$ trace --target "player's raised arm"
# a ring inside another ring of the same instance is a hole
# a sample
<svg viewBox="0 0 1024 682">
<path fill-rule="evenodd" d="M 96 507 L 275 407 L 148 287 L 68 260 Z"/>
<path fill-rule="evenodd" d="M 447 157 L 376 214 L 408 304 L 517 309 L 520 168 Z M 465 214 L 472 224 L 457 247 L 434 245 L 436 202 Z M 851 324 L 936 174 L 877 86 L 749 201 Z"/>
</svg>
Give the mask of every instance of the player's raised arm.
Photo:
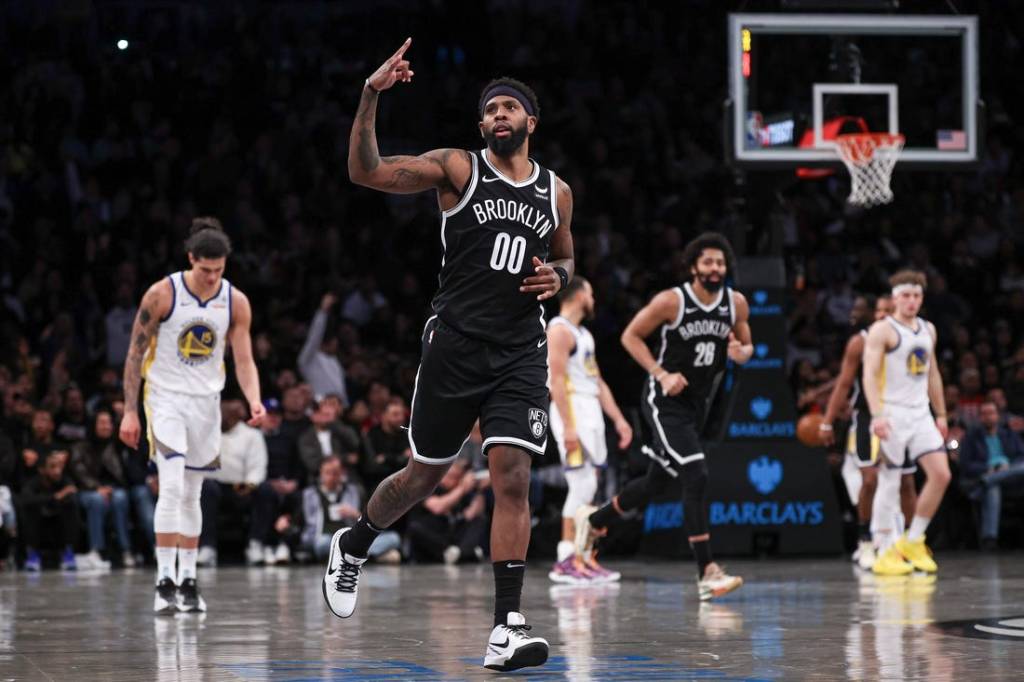
<svg viewBox="0 0 1024 682">
<path fill-rule="evenodd" d="M 645 339 L 661 325 L 674 321 L 678 316 L 681 302 L 677 293 L 670 289 L 659 293 L 643 308 L 635 315 L 621 335 L 621 343 L 630 356 L 649 374 L 662 385 L 663 392 L 669 396 L 678 394 L 687 386 L 687 380 L 680 372 L 669 373 L 660 366 L 647 346 Z"/>
<path fill-rule="evenodd" d="M 730 333 L 727 353 L 732 361 L 743 366 L 749 360 L 753 353 L 752 335 L 749 323 L 749 306 L 744 294 L 733 291 L 733 301 L 735 313 L 735 320 L 732 332 Z"/>
<path fill-rule="evenodd" d="M 573 196 L 570 186 L 561 179 L 557 179 L 558 194 L 557 205 L 559 224 L 551 238 L 549 260 L 545 263 L 534 257 L 532 261 L 534 268 L 534 275 L 524 278 L 520 291 L 526 293 L 537 293 L 537 300 L 542 301 L 552 297 L 568 284 L 574 273 L 574 246 L 571 231 L 571 226 L 573 211 Z"/>
<path fill-rule="evenodd" d="M 849 339 L 844 352 L 840 372 L 833 387 L 822 422 L 819 428 L 821 439 L 825 445 L 832 445 L 835 440 L 833 425 L 842 403 L 849 395 L 856 377 L 865 346 L 865 341 L 862 334 L 857 334 Z"/>
<path fill-rule="evenodd" d="M 944 439 L 948 438 L 948 425 L 943 383 L 938 364 L 933 356 L 929 369 L 928 386 L 928 392 L 929 400 L 934 412 L 936 426 Z M 938 347 L 937 332 L 932 322 L 927 323 L 929 332 L 934 340 L 934 347 Z"/>
<path fill-rule="evenodd" d="M 140 425 L 138 415 L 139 392 L 141 383 L 141 368 L 144 357 L 150 347 L 151 341 L 162 319 L 169 313 L 173 295 L 169 281 L 165 279 L 152 285 L 143 296 L 132 330 L 131 341 L 125 363 L 123 379 L 125 404 L 124 413 L 119 432 L 120 439 L 129 447 L 137 448 L 140 434 Z"/>
<path fill-rule="evenodd" d="M 887 344 L 891 330 L 891 326 L 882 320 L 874 323 L 869 330 L 864 349 L 862 385 L 872 418 L 872 432 L 880 438 L 884 440 L 888 437 L 890 428 L 887 418 L 884 416 L 879 374 L 882 367 L 882 359 L 886 351 Z"/>
<path fill-rule="evenodd" d="M 375 131 L 376 109 L 380 93 L 391 88 L 397 82 L 410 82 L 414 73 L 404 55 L 411 44 L 411 37 L 366 80 L 350 135 L 348 165 L 350 179 L 356 184 L 391 193 L 414 193 L 430 189 L 449 189 L 456 193 L 469 177 L 471 163 L 467 151 L 454 149 L 438 149 L 416 156 L 380 156 Z"/>
<path fill-rule="evenodd" d="M 247 297 L 239 290 L 233 288 L 231 292 L 232 318 L 229 333 L 237 380 L 249 404 L 251 417 L 248 423 L 257 427 L 262 421 L 265 411 L 261 401 L 258 373 L 253 356 L 250 331 L 251 323 L 251 307 Z"/>
</svg>

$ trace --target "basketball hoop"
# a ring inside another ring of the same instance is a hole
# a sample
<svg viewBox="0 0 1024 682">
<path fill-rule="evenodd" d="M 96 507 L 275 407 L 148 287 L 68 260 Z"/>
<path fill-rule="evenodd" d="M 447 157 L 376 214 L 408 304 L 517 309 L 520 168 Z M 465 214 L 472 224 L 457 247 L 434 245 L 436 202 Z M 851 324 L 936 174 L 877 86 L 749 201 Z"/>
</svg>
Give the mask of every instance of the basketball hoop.
<svg viewBox="0 0 1024 682">
<path fill-rule="evenodd" d="M 851 178 L 851 190 L 848 200 L 849 204 L 867 208 L 891 202 L 894 196 L 890 184 L 892 172 L 906 140 L 902 134 L 882 133 L 854 133 L 841 135 L 835 137 L 835 149 L 846 166 Z"/>
</svg>

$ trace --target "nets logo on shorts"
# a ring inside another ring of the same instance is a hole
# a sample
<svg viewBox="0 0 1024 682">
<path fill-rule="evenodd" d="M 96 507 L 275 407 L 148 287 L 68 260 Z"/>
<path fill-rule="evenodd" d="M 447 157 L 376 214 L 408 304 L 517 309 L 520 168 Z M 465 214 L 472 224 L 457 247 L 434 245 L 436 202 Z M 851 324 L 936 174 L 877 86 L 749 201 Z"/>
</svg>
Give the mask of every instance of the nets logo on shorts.
<svg viewBox="0 0 1024 682">
<path fill-rule="evenodd" d="M 212 357 L 217 341 L 217 335 L 212 325 L 204 320 L 196 319 L 188 322 L 179 336 L 177 342 L 178 356 L 181 361 L 190 366 L 196 366 L 204 364 Z"/>
<path fill-rule="evenodd" d="M 536 408 L 530 408 L 528 415 L 528 421 L 531 432 L 535 438 L 540 438 L 545 434 L 548 422 L 548 415 L 544 410 Z"/>
<path fill-rule="evenodd" d="M 907 356 L 907 370 L 909 375 L 914 376 L 919 376 L 927 372 L 928 368 L 928 350 L 923 347 L 916 347 L 911 349 Z"/>
</svg>

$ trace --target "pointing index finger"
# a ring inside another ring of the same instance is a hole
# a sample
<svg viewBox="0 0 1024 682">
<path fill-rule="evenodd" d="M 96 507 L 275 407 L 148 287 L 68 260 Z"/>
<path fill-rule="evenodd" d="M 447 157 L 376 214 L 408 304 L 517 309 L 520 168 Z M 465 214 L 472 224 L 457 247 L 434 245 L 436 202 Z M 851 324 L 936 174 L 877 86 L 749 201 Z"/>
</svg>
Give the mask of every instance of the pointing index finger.
<svg viewBox="0 0 1024 682">
<path fill-rule="evenodd" d="M 404 42 L 394 54 L 389 61 L 394 62 L 400 59 L 404 54 L 411 44 L 411 37 L 408 37 Z"/>
</svg>

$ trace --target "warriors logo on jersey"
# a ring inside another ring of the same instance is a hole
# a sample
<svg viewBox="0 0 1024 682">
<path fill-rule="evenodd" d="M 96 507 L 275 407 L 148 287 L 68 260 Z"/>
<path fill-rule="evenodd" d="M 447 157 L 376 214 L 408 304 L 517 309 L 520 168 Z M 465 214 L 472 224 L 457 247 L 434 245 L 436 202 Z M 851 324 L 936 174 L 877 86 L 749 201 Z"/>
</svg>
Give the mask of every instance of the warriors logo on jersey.
<svg viewBox="0 0 1024 682">
<path fill-rule="evenodd" d="M 177 339 L 178 356 L 181 361 L 190 366 L 197 366 L 208 362 L 212 357 L 217 341 L 217 335 L 215 329 L 211 323 L 200 318 L 188 321 Z"/>
<path fill-rule="evenodd" d="M 594 353 L 591 351 L 587 351 L 584 356 L 583 361 L 583 366 L 585 371 L 588 376 L 594 377 L 598 376 L 599 372 Z"/>
<path fill-rule="evenodd" d="M 929 349 L 919 346 L 911 349 L 907 355 L 907 372 L 912 376 L 919 376 L 927 373 L 929 365 Z"/>
</svg>

